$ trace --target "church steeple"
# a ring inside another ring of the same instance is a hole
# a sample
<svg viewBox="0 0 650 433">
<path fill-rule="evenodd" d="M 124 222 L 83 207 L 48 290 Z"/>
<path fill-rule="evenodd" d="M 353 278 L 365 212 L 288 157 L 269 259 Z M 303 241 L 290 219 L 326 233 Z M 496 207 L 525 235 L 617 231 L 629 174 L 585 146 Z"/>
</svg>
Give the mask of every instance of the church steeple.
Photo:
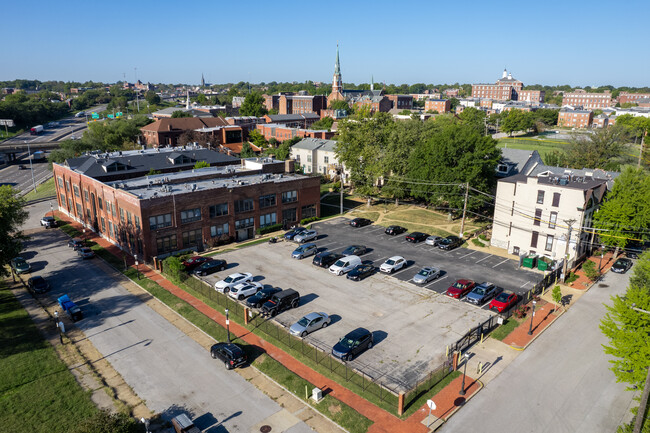
<svg viewBox="0 0 650 433">
<path fill-rule="evenodd" d="M 374 75 L 371 75 L 371 79 L 370 90 L 373 91 L 374 91 Z"/>
<path fill-rule="evenodd" d="M 202 74 L 201 83 L 201 87 L 205 87 L 205 82 L 203 72 Z"/>
<path fill-rule="evenodd" d="M 339 51 L 339 47 L 337 42 L 336 60 L 332 88 L 332 93 L 341 92 L 343 90 L 341 74 L 340 70 Z"/>
</svg>

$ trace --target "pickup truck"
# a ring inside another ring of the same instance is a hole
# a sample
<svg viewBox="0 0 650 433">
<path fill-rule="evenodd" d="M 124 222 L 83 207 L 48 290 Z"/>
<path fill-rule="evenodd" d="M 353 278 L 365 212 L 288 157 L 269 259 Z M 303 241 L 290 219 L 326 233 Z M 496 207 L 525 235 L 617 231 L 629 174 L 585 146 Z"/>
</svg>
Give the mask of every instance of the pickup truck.
<svg viewBox="0 0 650 433">
<path fill-rule="evenodd" d="M 67 313 L 73 322 L 83 319 L 83 315 L 81 309 L 69 298 L 67 294 L 58 298 L 57 300 L 62 310 Z"/>
</svg>

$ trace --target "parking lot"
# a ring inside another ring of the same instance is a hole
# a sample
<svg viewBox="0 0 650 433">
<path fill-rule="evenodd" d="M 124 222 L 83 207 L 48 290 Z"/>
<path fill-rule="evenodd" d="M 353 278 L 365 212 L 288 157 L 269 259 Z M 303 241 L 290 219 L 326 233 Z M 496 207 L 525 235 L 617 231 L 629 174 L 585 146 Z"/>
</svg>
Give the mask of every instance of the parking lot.
<svg viewBox="0 0 650 433">
<path fill-rule="evenodd" d="M 262 244 L 221 254 L 218 258 L 227 259 L 229 269 L 203 278 L 212 285 L 232 272 L 251 272 L 258 282 L 276 287 L 297 289 L 302 296 L 298 309 L 285 311 L 274 319 L 287 328 L 304 315 L 313 311 L 324 312 L 332 316 L 332 325 L 306 337 L 307 341 L 327 351 L 346 333 L 358 327 L 364 327 L 373 332 L 375 346 L 351 362 L 352 366 L 374 378 L 378 378 L 395 390 L 406 390 L 423 378 L 445 358 L 446 346 L 455 342 L 471 328 L 486 320 L 492 313 L 486 309 L 440 295 L 456 278 L 465 277 L 484 281 L 483 275 L 495 276 L 494 282 L 501 284 L 507 281 L 516 281 L 516 286 L 522 286 L 538 274 L 516 272 L 512 261 L 479 253 L 470 261 L 472 250 L 463 249 L 447 252 L 434 250 L 428 246 L 403 243 L 404 236 L 392 237 L 383 234 L 383 230 L 372 226 L 356 229 L 348 226 L 343 218 L 313 225 L 320 235 L 316 243 L 323 249 L 339 251 L 356 241 L 374 249 L 363 256 L 363 260 L 372 260 L 377 266 L 391 255 L 400 254 L 410 261 L 410 266 L 392 275 L 375 274 L 360 282 L 355 282 L 312 265 L 312 256 L 299 261 L 290 257 L 297 244 L 291 242 L 282 242 L 275 244 Z M 446 271 L 439 280 L 422 287 L 408 282 L 421 266 L 434 263 Z M 489 272 L 478 268 L 487 267 Z"/>
</svg>

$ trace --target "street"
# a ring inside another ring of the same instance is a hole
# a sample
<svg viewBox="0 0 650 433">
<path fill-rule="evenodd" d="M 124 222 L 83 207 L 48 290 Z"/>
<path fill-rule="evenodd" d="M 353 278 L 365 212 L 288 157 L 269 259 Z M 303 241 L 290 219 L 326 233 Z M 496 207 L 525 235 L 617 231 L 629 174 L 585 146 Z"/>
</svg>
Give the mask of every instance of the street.
<svg viewBox="0 0 650 433">
<path fill-rule="evenodd" d="M 312 431 L 309 427 L 260 391 L 235 372 L 225 370 L 223 364 L 212 359 L 207 351 L 146 305 L 115 280 L 107 275 L 94 263 L 98 258 L 82 262 L 67 245 L 68 237 L 58 229 L 42 229 L 31 233 L 23 255 L 33 265 L 33 275 L 42 275 L 53 286 L 48 296 L 51 301 L 66 293 L 82 308 L 85 318 L 74 325 L 67 321 L 67 326 L 77 326 L 146 403 L 149 408 L 169 420 L 182 410 L 201 419 L 199 427 L 214 432 L 251 432 L 254 426 L 274 415 L 283 419 L 284 431 L 295 433 Z M 30 218 L 24 229 L 34 228 L 40 217 L 50 209 L 47 202 L 30 208 Z"/>
<path fill-rule="evenodd" d="M 35 182 L 37 189 L 39 184 L 52 176 L 52 172 L 48 169 L 48 163 L 47 159 L 32 161 L 31 170 L 29 160 L 26 156 L 25 159 L 16 162 L 4 168 L 0 169 L 0 185 L 11 185 L 15 189 L 19 191 L 23 194 L 32 190 Z M 24 169 L 19 169 L 19 165 L 23 165 Z M 33 170 L 33 180 L 32 177 L 32 168 Z"/>
<path fill-rule="evenodd" d="M 626 390 L 626 383 L 616 383 L 615 375 L 609 370 L 608 357 L 601 346 L 609 341 L 600 331 L 599 324 L 606 311 L 603 303 L 610 303 L 610 296 L 624 293 L 633 268 L 626 274 L 607 273 L 601 282 L 592 287 L 588 292 L 520 355 L 498 376 L 442 427 L 441 432 L 476 431 L 478 425 L 483 433 L 519 432 L 544 433 L 570 432 L 574 433 L 613 432 L 621 424 L 631 419 L 629 408 L 635 404 L 632 400 L 634 393 Z"/>
</svg>

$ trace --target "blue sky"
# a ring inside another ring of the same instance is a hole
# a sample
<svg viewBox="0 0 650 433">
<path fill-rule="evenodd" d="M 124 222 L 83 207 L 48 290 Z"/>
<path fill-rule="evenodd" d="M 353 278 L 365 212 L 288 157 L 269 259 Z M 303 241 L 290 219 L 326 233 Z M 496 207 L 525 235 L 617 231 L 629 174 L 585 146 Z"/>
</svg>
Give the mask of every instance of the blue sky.
<svg viewBox="0 0 650 433">
<path fill-rule="evenodd" d="M 650 39 L 647 22 L 650 11 L 649 0 L 599 1 L 488 1 L 349 1 L 345 2 L 283 1 L 109 1 L 47 1 L 5 2 L 0 37 L 3 42 L 0 80 L 24 79 L 115 82 L 124 78 L 133 82 L 137 71 L 138 79 L 155 83 L 199 83 L 202 72 L 208 82 L 331 81 L 337 40 L 339 44 L 343 82 L 368 83 L 372 74 L 376 82 L 396 83 L 468 83 L 495 82 L 505 67 L 526 84 L 650 86 L 650 57 L 646 46 Z"/>
</svg>

